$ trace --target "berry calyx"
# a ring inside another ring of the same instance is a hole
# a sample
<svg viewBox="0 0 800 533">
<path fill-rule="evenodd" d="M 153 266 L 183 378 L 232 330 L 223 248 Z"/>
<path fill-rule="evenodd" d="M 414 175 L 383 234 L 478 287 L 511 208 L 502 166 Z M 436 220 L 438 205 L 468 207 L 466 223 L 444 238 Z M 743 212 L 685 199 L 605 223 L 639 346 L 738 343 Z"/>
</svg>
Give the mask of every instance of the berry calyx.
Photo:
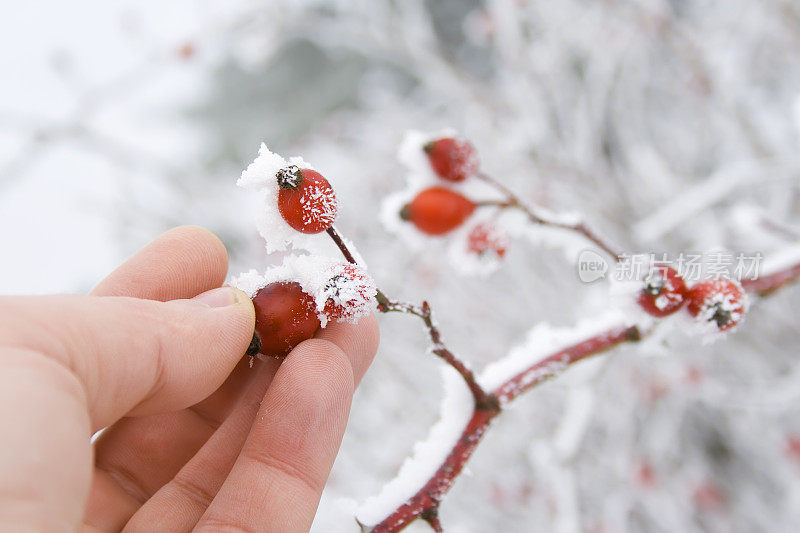
<svg viewBox="0 0 800 533">
<path fill-rule="evenodd" d="M 401 209 L 400 216 L 403 220 L 410 221 L 422 232 L 431 235 L 443 235 L 460 226 L 475 210 L 476 204 L 466 197 L 449 189 L 441 187 L 431 187 L 418 193 L 412 201 Z"/>
<path fill-rule="evenodd" d="M 690 314 L 702 323 L 711 325 L 720 331 L 728 331 L 734 329 L 743 321 L 747 305 L 746 297 L 741 285 L 737 282 L 727 279 L 709 280 L 694 285 L 688 292 L 688 310 Z"/>
<path fill-rule="evenodd" d="M 353 264 L 344 263 L 337 266 L 334 270 L 334 274 L 324 286 L 323 293 L 325 300 L 323 311 L 329 320 L 343 321 L 348 320 L 354 320 L 366 314 L 376 293 L 376 288 L 373 280 L 365 271 L 358 266 Z"/>
<path fill-rule="evenodd" d="M 469 233 L 468 238 L 467 247 L 469 251 L 482 257 L 488 254 L 494 255 L 498 258 L 503 258 L 507 250 L 509 242 L 508 234 L 500 228 L 490 223 L 484 222 L 475 226 Z"/>
<path fill-rule="evenodd" d="M 297 189 L 303 181 L 303 173 L 297 166 L 291 165 L 290 166 L 279 170 L 276 174 L 276 179 L 281 190 L 290 190 Z"/>
<path fill-rule="evenodd" d="M 652 316 L 662 318 L 675 312 L 683 306 L 686 300 L 687 288 L 683 279 L 674 268 L 664 265 L 655 265 L 647 275 L 644 285 L 639 294 L 637 302 L 644 311 Z"/>
<path fill-rule="evenodd" d="M 299 343 L 312 337 L 320 327 L 320 321 L 316 314 L 314 299 L 303 291 L 299 283 L 295 282 L 274 282 L 258 290 L 252 299 L 256 316 L 256 324 L 255 328 L 261 341 L 261 353 L 268 356 L 283 357 L 287 354 Z"/>
<path fill-rule="evenodd" d="M 337 203 L 335 194 L 327 179 L 317 172 L 309 169 L 300 169 L 295 166 L 291 166 L 277 172 L 276 177 L 280 190 L 278 196 L 278 206 L 283 219 L 294 229 L 302 233 L 311 234 L 319 233 L 329 228 L 334 222 L 337 212 Z"/>
<path fill-rule="evenodd" d="M 468 141 L 456 138 L 442 138 L 427 143 L 423 146 L 434 172 L 443 179 L 455 182 L 459 182 L 478 172 L 479 163 L 475 149 Z"/>
</svg>

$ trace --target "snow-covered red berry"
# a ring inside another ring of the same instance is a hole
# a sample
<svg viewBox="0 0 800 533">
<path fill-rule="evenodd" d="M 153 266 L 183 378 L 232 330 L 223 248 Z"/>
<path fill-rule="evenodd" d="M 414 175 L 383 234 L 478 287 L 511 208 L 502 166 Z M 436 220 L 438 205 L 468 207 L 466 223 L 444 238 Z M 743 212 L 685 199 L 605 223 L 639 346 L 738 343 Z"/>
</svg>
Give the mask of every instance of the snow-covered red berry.
<svg viewBox="0 0 800 533">
<path fill-rule="evenodd" d="M 459 182 L 478 172 L 479 164 L 475 149 L 468 141 L 456 138 L 442 138 L 427 143 L 423 146 L 434 172 L 440 177 L 448 181 Z"/>
<path fill-rule="evenodd" d="M 329 320 L 346 321 L 354 321 L 358 318 L 367 314 L 372 307 L 372 300 L 376 293 L 376 288 L 373 280 L 363 269 L 356 265 L 347 263 L 342 263 L 335 266 L 332 270 L 333 275 L 323 288 L 323 295 L 325 299 L 323 312 Z"/>
<path fill-rule="evenodd" d="M 727 279 L 701 281 L 688 290 L 688 312 L 699 321 L 704 324 L 710 324 L 719 331 L 729 331 L 735 328 L 743 321 L 747 306 L 746 296 L 740 283 Z"/>
<path fill-rule="evenodd" d="M 674 268 L 664 265 L 655 265 L 648 274 L 644 282 L 644 286 L 640 292 L 637 301 L 641 308 L 650 315 L 657 317 L 665 317 L 675 312 L 683 306 L 686 300 L 687 288 L 683 279 Z"/>
<path fill-rule="evenodd" d="M 293 282 L 273 282 L 258 290 L 252 299 L 255 310 L 256 320 L 256 330 L 261 340 L 261 353 L 268 356 L 282 357 L 289 353 L 297 344 L 312 337 L 320 327 L 320 322 L 315 310 L 314 299 L 303 291 L 299 283 Z"/>
<path fill-rule="evenodd" d="M 470 232 L 467 238 L 467 245 L 469 252 L 482 256 L 490 254 L 500 258 L 504 258 L 510 240 L 508 235 L 504 230 L 493 224 L 488 222 L 482 222 L 474 227 Z"/>
<path fill-rule="evenodd" d="M 295 166 L 290 166 L 277 172 L 276 177 L 280 189 L 278 197 L 278 205 L 281 216 L 292 228 L 302 233 L 311 234 L 319 233 L 329 228 L 334 222 L 337 212 L 337 203 L 335 194 L 327 179 L 317 172 L 309 169 L 301 169 Z"/>
<path fill-rule="evenodd" d="M 475 210 L 476 204 L 468 198 L 452 190 L 441 187 L 431 187 L 418 193 L 414 199 L 403 207 L 400 213 L 401 219 L 412 222 L 421 232 L 431 235 L 443 235 L 460 226 Z"/>
</svg>

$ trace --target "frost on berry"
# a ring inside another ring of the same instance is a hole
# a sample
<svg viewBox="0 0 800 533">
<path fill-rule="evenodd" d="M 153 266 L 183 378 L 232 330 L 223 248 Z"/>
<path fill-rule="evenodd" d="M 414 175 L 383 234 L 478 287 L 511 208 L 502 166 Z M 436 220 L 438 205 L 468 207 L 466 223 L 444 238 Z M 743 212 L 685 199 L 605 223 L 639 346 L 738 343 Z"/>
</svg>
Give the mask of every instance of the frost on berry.
<svg viewBox="0 0 800 533">
<path fill-rule="evenodd" d="M 317 299 L 317 310 L 322 304 L 322 311 L 328 320 L 355 322 L 361 317 L 369 313 L 373 307 L 372 301 L 376 294 L 377 290 L 373 279 L 359 266 L 347 263 L 332 264 L 328 271 L 329 278 Z"/>
<path fill-rule="evenodd" d="M 665 317 L 675 312 L 684 305 L 686 297 L 686 286 L 684 281 L 677 271 L 667 265 L 655 265 L 649 272 L 644 281 L 644 285 L 639 293 L 637 301 L 643 310 L 652 316 L 659 317 Z"/>
<path fill-rule="evenodd" d="M 740 325 L 744 318 L 748 305 L 747 297 L 742 287 L 738 282 L 727 279 L 701 281 L 689 289 L 688 296 L 688 312 L 694 318 L 703 331 L 711 333 L 731 331 Z"/>
<path fill-rule="evenodd" d="M 311 299 L 313 311 L 324 329 L 329 320 L 355 322 L 372 311 L 377 290 L 373 280 L 364 267 L 321 256 L 293 255 L 285 257 L 281 265 L 271 267 L 262 275 L 254 270 L 247 272 L 232 280 L 231 284 L 245 292 L 252 298 L 261 288 L 275 282 L 296 282 Z"/>
<path fill-rule="evenodd" d="M 422 146 L 435 173 L 442 179 L 454 182 L 459 182 L 477 173 L 479 166 L 479 162 L 474 147 L 465 139 L 453 137 L 446 137 L 430 141 Z"/>
<path fill-rule="evenodd" d="M 467 247 L 470 252 L 482 257 L 493 256 L 499 259 L 504 257 L 510 242 L 509 234 L 493 223 L 487 222 L 483 222 L 478 224 L 472 228 L 467 238 Z"/>
<path fill-rule="evenodd" d="M 300 169 L 294 170 L 290 168 L 280 170 L 276 177 L 280 190 L 278 196 L 278 206 L 280 214 L 293 229 L 302 233 L 311 234 L 319 233 L 329 228 L 334 222 L 337 212 L 337 202 L 335 194 L 327 179 L 317 172 L 310 169 Z"/>
</svg>

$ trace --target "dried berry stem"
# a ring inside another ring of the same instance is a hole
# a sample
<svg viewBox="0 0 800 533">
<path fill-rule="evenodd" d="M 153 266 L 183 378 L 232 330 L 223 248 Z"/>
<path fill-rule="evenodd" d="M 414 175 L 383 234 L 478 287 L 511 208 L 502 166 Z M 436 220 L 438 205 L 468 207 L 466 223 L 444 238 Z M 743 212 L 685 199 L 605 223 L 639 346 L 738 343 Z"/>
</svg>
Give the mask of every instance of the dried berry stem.
<svg viewBox="0 0 800 533">
<path fill-rule="evenodd" d="M 441 338 L 441 334 L 434 322 L 429 304 L 425 301 L 419 306 L 403 302 L 392 301 L 385 296 L 382 291 L 378 290 L 376 296 L 379 311 L 383 313 L 398 312 L 414 315 L 422 319 L 428 332 L 432 345 L 432 352 L 452 367 L 461 375 L 471 392 L 478 410 L 499 410 L 499 405 L 495 397 L 486 393 L 478 383 L 474 374 L 470 368 L 446 347 Z M 335 227 L 331 226 L 326 231 L 348 262 L 356 264 L 356 260 Z"/>
<path fill-rule="evenodd" d="M 437 531 L 442 531 L 438 519 L 432 523 L 428 517 L 432 513 L 438 517 L 438 509 L 445 495 L 460 474 L 494 418 L 501 412 L 499 408 L 495 411 L 475 409 L 470 419 L 458 440 L 439 468 L 417 492 L 382 521 L 369 529 L 370 533 L 391 533 L 400 531 L 418 518 L 423 518 Z M 509 379 L 489 394 L 499 401 L 499 405 L 505 405 L 537 385 L 558 375 L 572 364 L 626 343 L 640 340 L 644 334 L 638 328 L 620 325 L 547 356 Z M 800 278 L 800 263 L 756 280 L 742 282 L 747 290 L 764 296 Z"/>
<path fill-rule="evenodd" d="M 479 173 L 477 177 L 489 184 L 505 196 L 505 200 L 499 201 L 485 201 L 477 202 L 477 206 L 495 206 L 501 209 L 507 209 L 511 208 L 520 210 L 527 216 L 530 221 L 536 224 L 559 228 L 577 232 L 620 262 L 624 255 L 617 251 L 596 233 L 583 221 L 572 223 L 567 223 L 550 217 L 525 204 L 516 194 L 500 182 L 483 173 Z"/>
</svg>

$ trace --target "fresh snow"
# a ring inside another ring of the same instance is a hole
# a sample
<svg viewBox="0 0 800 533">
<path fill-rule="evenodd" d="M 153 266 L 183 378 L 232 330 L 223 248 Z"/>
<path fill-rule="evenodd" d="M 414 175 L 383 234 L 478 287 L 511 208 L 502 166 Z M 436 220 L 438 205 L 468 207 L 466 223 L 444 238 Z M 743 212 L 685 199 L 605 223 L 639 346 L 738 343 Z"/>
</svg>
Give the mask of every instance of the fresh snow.
<svg viewBox="0 0 800 533">
<path fill-rule="evenodd" d="M 494 390 L 510 378 L 518 374 L 535 363 L 556 352 L 616 326 L 631 324 L 630 318 L 616 308 L 612 308 L 607 311 L 582 320 L 572 327 L 555 327 L 547 323 L 539 323 L 530 330 L 525 340 L 519 345 L 511 350 L 508 355 L 488 365 L 478 378 L 479 383 L 485 390 Z"/>
<path fill-rule="evenodd" d="M 263 275 L 254 270 L 242 274 L 231 280 L 231 284 L 248 294 L 252 298 L 259 289 L 271 283 L 294 281 L 299 283 L 303 291 L 314 298 L 317 313 L 322 327 L 326 326 L 329 319 L 325 312 L 325 305 L 330 300 L 345 309 L 338 321 L 354 322 L 373 311 L 376 292 L 375 283 L 365 270 L 345 262 L 321 256 L 299 255 L 291 255 L 284 258 L 282 264 L 267 269 Z M 359 275 L 357 279 L 349 279 L 345 274 L 345 268 L 356 268 Z M 331 279 L 336 279 L 338 296 L 331 291 Z"/>
<path fill-rule="evenodd" d="M 367 525 L 378 523 L 417 492 L 434 474 L 441 465 L 462 433 L 473 413 L 474 403 L 471 394 L 462 377 L 451 367 L 443 366 L 444 394 L 439 421 L 434 425 L 426 439 L 416 444 L 411 458 L 406 459 L 396 477 L 386 485 L 378 495 L 367 500 L 360 508 L 357 515 L 359 521 Z M 509 355 L 489 365 L 477 380 L 487 390 L 491 390 L 546 356 L 615 326 L 627 323 L 624 315 L 618 311 L 612 310 L 579 322 L 575 327 L 554 327 L 544 323 L 535 326 L 529 333 L 525 342 L 511 351 Z"/>
<path fill-rule="evenodd" d="M 410 498 L 422 487 L 441 465 L 462 433 L 473 413 L 474 403 L 472 396 L 462 377 L 451 366 L 442 366 L 444 395 L 442 401 L 439 421 L 432 427 L 427 438 L 414 446 L 413 455 L 405 460 L 396 477 L 382 488 L 379 494 L 366 500 L 357 513 L 357 518 L 361 523 L 369 525 L 378 523 L 385 518 L 401 504 Z"/>
</svg>

